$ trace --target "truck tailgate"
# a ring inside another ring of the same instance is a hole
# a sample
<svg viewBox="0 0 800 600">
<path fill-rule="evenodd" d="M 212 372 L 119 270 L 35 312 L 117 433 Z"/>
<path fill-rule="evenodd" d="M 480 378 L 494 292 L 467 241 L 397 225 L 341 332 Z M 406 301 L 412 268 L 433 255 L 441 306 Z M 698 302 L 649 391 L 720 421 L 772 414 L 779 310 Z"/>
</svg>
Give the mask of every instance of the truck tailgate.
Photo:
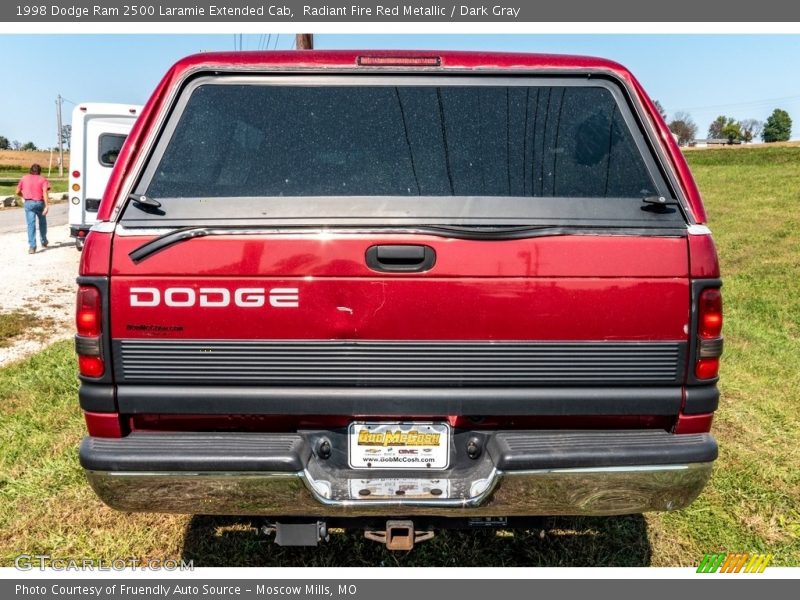
<svg viewBox="0 0 800 600">
<path fill-rule="evenodd" d="M 116 311 L 111 327 L 116 382 L 136 385 L 166 381 L 202 384 L 237 383 L 276 385 L 375 386 L 521 386 L 590 384 L 679 386 L 684 378 L 690 298 L 685 237 L 559 236 L 499 242 L 452 239 L 428 235 L 218 235 L 177 244 L 135 265 L 127 254 L 149 240 L 141 236 L 116 236 L 109 298 Z M 427 245 L 436 255 L 435 265 L 424 273 L 376 272 L 366 265 L 365 255 L 372 245 Z"/>
</svg>

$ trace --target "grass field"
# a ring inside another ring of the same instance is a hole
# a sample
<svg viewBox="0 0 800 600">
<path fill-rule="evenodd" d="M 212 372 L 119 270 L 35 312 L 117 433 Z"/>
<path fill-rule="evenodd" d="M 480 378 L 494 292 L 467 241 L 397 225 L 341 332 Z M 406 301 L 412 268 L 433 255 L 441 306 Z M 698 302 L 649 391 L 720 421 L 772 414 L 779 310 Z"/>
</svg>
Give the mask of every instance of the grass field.
<svg viewBox="0 0 800 600">
<path fill-rule="evenodd" d="M 60 343 L 26 361 L 0 370 L 0 564 L 10 564 L 17 553 L 44 553 L 68 557 L 192 558 L 196 566 L 303 565 L 332 566 L 400 565 L 409 566 L 570 566 L 695 565 L 706 551 L 773 553 L 773 565 L 800 565 L 800 332 L 800 147 L 699 150 L 687 154 L 706 200 L 723 267 L 726 314 L 726 347 L 722 373 L 722 403 L 713 428 L 722 448 L 711 484 L 691 507 L 678 513 L 610 518 L 549 518 L 535 530 L 513 533 L 484 531 L 443 533 L 409 553 L 392 553 L 354 533 L 333 535 L 330 543 L 315 549 L 282 549 L 253 534 L 251 520 L 142 514 L 130 516 L 107 509 L 94 497 L 79 469 L 75 448 L 84 431 L 76 398 L 77 386 L 70 342 Z"/>
<path fill-rule="evenodd" d="M 46 172 L 50 161 L 50 151 L 44 151 L 0 150 L 0 169 L 10 168 L 27 170 L 32 163 L 39 163 Z M 57 172 L 57 154 L 55 151 L 52 157 L 54 168 Z M 65 151 L 64 156 L 65 165 L 69 164 L 69 153 Z"/>
<path fill-rule="evenodd" d="M 0 198 L 14 194 L 18 180 L 29 171 L 31 164 L 38 163 L 42 168 L 42 174 L 48 178 L 52 185 L 52 192 L 62 192 L 67 191 L 69 158 L 69 153 L 64 154 L 64 176 L 59 179 L 56 152 L 52 156 L 53 163 L 48 177 L 48 166 L 51 160 L 50 153 L 37 151 L 31 152 L 26 151 L 0 150 Z"/>
</svg>

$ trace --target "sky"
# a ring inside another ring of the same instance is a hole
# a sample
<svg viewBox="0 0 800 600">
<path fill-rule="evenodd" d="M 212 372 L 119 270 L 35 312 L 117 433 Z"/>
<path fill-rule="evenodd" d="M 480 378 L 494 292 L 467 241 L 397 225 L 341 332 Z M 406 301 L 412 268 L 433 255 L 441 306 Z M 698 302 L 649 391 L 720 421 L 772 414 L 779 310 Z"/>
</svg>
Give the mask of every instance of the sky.
<svg viewBox="0 0 800 600">
<path fill-rule="evenodd" d="M 798 65 L 800 58 L 800 35 L 743 35 L 721 34 L 676 35 L 624 35 L 620 34 L 534 35 L 316 35 L 315 46 L 321 49 L 352 48 L 494 50 L 595 55 L 624 63 L 640 80 L 651 97 L 660 101 L 670 118 L 678 111 L 689 112 L 698 126 L 698 137 L 705 137 L 709 123 L 720 113 L 739 119 L 749 118 L 765 120 L 775 107 L 787 110 L 795 122 L 791 138 L 800 140 L 800 81 Z M 111 102 L 143 104 L 170 65 L 183 56 L 201 51 L 233 50 L 238 36 L 226 35 L 63 35 L 44 34 L 38 35 L 0 35 L 0 56 L 18 58 L 3 61 L 5 88 L 0 97 L 0 134 L 10 140 L 33 141 L 39 148 L 56 145 L 56 96 L 64 97 L 64 122 L 68 124 L 75 102 Z M 263 47 L 289 49 L 294 37 L 287 34 L 249 34 L 241 37 L 244 50 L 255 50 Z"/>
</svg>

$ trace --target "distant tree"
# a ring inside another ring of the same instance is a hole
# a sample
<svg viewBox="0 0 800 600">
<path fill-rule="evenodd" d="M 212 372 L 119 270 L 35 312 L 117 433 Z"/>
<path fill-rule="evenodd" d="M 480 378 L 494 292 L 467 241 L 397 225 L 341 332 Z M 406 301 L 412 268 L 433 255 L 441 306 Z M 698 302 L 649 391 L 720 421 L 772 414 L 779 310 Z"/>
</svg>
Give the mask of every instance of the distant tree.
<svg viewBox="0 0 800 600">
<path fill-rule="evenodd" d="M 732 144 L 742 139 L 742 131 L 740 123 L 731 118 L 722 129 L 721 136 L 727 140 L 728 144 Z"/>
<path fill-rule="evenodd" d="M 720 115 L 713 121 L 709 127 L 708 134 L 708 139 L 726 139 L 729 145 L 741 139 L 742 135 L 740 123 L 731 117 Z"/>
<path fill-rule="evenodd" d="M 673 120 L 669 123 L 669 128 L 671 132 L 677 136 L 679 145 L 684 146 L 688 144 L 695 139 L 697 132 L 697 126 L 692 119 L 688 112 L 677 112 L 674 116 Z"/>
<path fill-rule="evenodd" d="M 666 122 L 667 120 L 667 114 L 665 110 L 659 100 L 654 100 L 654 104 L 663 120 Z"/>
<path fill-rule="evenodd" d="M 14 150 L 20 150 L 21 146 L 21 143 L 17 140 L 12 140 L 11 143 L 11 148 Z"/>
<path fill-rule="evenodd" d="M 785 110 L 779 109 L 775 109 L 769 117 L 764 125 L 761 135 L 764 142 L 771 142 L 788 141 L 791 136 L 792 121 L 789 115 Z"/>
<path fill-rule="evenodd" d="M 61 136 L 61 141 L 65 146 L 67 151 L 69 151 L 71 146 L 71 139 L 72 127 L 70 124 L 62 125 Z"/>
<path fill-rule="evenodd" d="M 33 142 L 29 141 L 20 147 L 21 150 L 26 151 L 36 151 L 37 149 L 36 145 Z"/>
<path fill-rule="evenodd" d="M 0 136 L 0 150 L 5 150 L 10 149 L 10 143 L 8 139 L 4 136 Z"/>
<path fill-rule="evenodd" d="M 723 115 L 719 115 L 710 125 L 708 131 L 708 138 L 710 139 L 719 138 L 723 137 L 722 129 L 733 120 Z"/>
<path fill-rule="evenodd" d="M 746 143 L 750 143 L 755 139 L 760 136 L 764 123 L 758 120 L 750 118 L 752 119 L 743 119 L 740 124 L 741 125 L 742 141 Z"/>
</svg>

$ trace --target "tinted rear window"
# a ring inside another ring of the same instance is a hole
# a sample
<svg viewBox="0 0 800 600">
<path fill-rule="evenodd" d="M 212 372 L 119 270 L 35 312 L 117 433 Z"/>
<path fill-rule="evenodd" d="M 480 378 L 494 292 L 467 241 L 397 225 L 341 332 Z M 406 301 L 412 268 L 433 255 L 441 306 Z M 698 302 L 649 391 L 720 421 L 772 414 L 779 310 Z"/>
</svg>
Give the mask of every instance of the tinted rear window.
<svg viewBox="0 0 800 600">
<path fill-rule="evenodd" d="M 194 88 L 147 186 L 146 195 L 159 198 L 346 196 L 477 196 L 598 198 L 642 198 L 659 192 L 613 94 L 604 86 L 369 86 L 298 86 L 231 84 L 205 84 Z"/>
</svg>

